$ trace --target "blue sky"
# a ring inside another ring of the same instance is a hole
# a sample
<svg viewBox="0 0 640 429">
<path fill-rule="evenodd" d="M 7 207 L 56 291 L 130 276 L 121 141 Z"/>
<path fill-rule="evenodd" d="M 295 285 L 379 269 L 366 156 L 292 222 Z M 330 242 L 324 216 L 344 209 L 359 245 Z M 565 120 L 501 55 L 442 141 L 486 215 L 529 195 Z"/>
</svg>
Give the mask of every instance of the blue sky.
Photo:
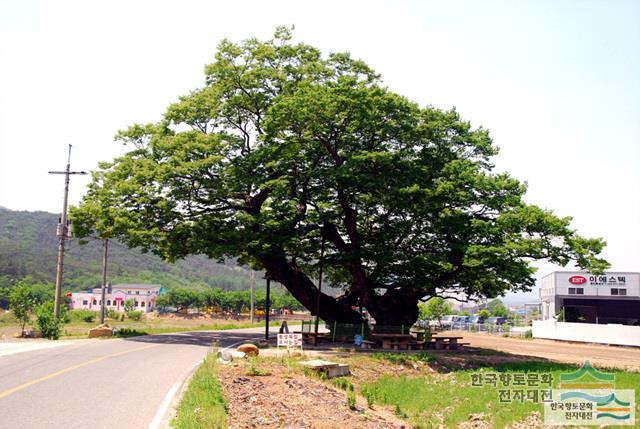
<svg viewBox="0 0 640 429">
<path fill-rule="evenodd" d="M 73 144 L 72 168 L 89 170 L 125 150 L 111 139 L 116 131 L 132 123 L 158 120 L 168 104 L 203 83 L 203 65 L 212 61 L 216 46 L 222 38 L 270 37 L 277 25 L 295 25 L 294 38 L 328 51 L 348 51 L 377 69 L 391 89 L 423 105 L 456 109 L 475 126 L 487 127 L 501 151 L 495 167 L 529 183 L 528 201 L 574 218 L 574 225 L 583 235 L 604 237 L 609 244 L 604 254 L 618 271 L 640 271 L 640 1 L 325 1 L 321 2 L 265 1 L 48 1 L 3 0 L 0 4 L 0 206 L 18 210 L 61 211 L 62 178 L 47 175 L 48 170 L 65 168 L 67 144 Z M 88 180 L 76 177 L 72 182 L 70 203 L 78 203 Z M 555 267 L 540 263 L 540 276 Z"/>
</svg>

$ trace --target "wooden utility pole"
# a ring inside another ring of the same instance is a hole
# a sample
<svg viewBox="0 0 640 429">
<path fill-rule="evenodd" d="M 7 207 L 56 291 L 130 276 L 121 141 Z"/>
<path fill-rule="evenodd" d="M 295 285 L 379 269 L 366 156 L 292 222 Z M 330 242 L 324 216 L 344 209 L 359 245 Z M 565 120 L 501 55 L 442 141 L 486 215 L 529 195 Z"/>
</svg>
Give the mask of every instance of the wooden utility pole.
<svg viewBox="0 0 640 429">
<path fill-rule="evenodd" d="M 107 269 L 108 247 L 108 239 L 104 239 L 103 267 L 102 285 L 101 292 L 101 301 L 100 320 L 100 324 L 104 324 L 105 314 L 105 297 L 106 293 L 105 292 L 107 285 Z"/>
<path fill-rule="evenodd" d="M 86 175 L 87 173 L 83 171 L 75 172 L 70 172 L 70 156 L 72 146 L 69 144 L 68 155 L 68 162 L 65 171 L 49 171 L 49 174 L 65 174 L 65 188 L 64 193 L 63 208 L 58 227 L 57 233 L 59 241 L 56 271 L 55 297 L 54 304 L 54 314 L 57 319 L 60 315 L 61 289 L 62 283 L 65 245 L 65 241 L 69 238 L 70 232 L 67 223 L 68 189 L 69 190 L 70 175 Z"/>
</svg>

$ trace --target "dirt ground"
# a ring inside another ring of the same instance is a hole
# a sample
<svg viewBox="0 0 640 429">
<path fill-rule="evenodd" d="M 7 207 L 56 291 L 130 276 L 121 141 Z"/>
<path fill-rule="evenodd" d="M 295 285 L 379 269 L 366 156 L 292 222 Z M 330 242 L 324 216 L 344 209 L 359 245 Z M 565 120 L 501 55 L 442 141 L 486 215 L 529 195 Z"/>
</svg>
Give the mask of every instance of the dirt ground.
<svg viewBox="0 0 640 429">
<path fill-rule="evenodd" d="M 358 395 L 355 410 L 348 407 L 345 392 L 313 375 L 305 374 L 296 360 L 274 357 L 273 351 L 263 350 L 263 355 L 255 359 L 235 361 L 219 368 L 219 377 L 229 408 L 229 429 L 265 428 L 316 429 L 343 428 L 409 428 L 413 426 L 395 416 L 393 409 L 375 405 L 370 409 L 364 399 Z M 350 380 L 358 393 L 361 382 L 367 382 L 386 374 L 410 377 L 429 374 L 433 380 L 447 383 L 452 371 L 459 369 L 469 369 L 487 364 L 544 360 L 581 364 L 588 358 L 594 365 L 640 371 L 640 350 L 636 349 L 599 345 L 568 343 L 546 340 L 508 338 L 465 332 L 456 332 L 472 345 L 460 351 L 428 351 L 436 357 L 431 363 L 409 360 L 403 363 L 393 363 L 367 358 L 365 353 L 352 353 L 336 350 L 323 350 L 305 351 L 305 358 L 320 358 L 331 361 L 349 363 L 351 374 Z M 491 428 L 486 414 L 470 414 L 468 421 L 458 424 L 460 429 L 486 429 Z M 511 424 L 510 429 L 543 428 L 542 417 L 537 411 L 522 421 Z"/>
<path fill-rule="evenodd" d="M 249 360 L 235 360 L 232 364 L 219 366 L 218 376 L 228 407 L 229 429 L 277 428 L 304 429 L 364 428 L 369 429 L 413 428 L 410 424 L 396 416 L 393 409 L 376 404 L 370 409 L 364 398 L 358 395 L 355 410 L 348 407 L 345 392 L 333 386 L 330 381 L 322 381 L 318 376 L 305 374 L 298 363 L 299 359 L 276 358 L 271 350 L 263 351 L 263 356 Z M 452 377 L 451 370 L 466 369 L 485 363 L 531 361 L 529 357 L 472 351 L 438 353 L 437 359 L 431 362 L 411 361 L 396 363 L 368 358 L 366 354 L 352 353 L 341 351 L 306 351 L 304 359 L 322 359 L 349 364 L 351 375 L 348 379 L 355 385 L 355 392 L 359 392 L 360 383 L 371 381 L 384 375 L 407 376 L 417 376 L 429 374 L 433 380 L 448 383 Z M 458 429 L 492 429 L 486 414 L 471 414 L 468 421 L 459 424 Z M 542 419 L 539 413 L 534 413 L 523 421 L 512 424 L 510 429 L 543 429 Z M 444 423 L 444 415 L 439 417 Z"/>
<path fill-rule="evenodd" d="M 580 364 L 587 360 L 598 366 L 624 369 L 622 370 L 640 371 L 640 348 L 625 347 L 578 343 L 570 343 L 552 340 L 508 338 L 494 335 L 482 334 L 459 331 L 449 331 L 464 338 L 463 342 L 469 342 L 471 347 L 491 349 L 518 355 L 537 357 L 562 362 Z"/>
<path fill-rule="evenodd" d="M 274 358 L 265 363 L 259 357 L 256 364 L 247 361 L 235 362 L 220 368 L 218 375 L 228 407 L 229 419 L 229 429 L 269 428 L 314 429 L 357 428 L 378 429 L 409 428 L 407 424 L 394 416 L 392 412 L 381 407 L 369 409 L 362 398 L 358 398 L 354 410 L 348 406 L 345 392 L 332 387 L 315 376 L 306 376 L 300 369 L 297 363 L 284 362 Z M 255 372 L 263 372 L 258 377 Z"/>
</svg>

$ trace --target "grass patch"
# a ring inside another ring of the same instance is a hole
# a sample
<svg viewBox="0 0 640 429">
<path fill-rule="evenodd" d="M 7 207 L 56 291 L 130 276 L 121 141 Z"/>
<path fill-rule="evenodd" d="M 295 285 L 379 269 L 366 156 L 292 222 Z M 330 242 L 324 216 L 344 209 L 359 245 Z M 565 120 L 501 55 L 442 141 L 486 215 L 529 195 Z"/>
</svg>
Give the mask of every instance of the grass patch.
<svg viewBox="0 0 640 429">
<path fill-rule="evenodd" d="M 251 376 L 267 376 L 271 375 L 271 372 L 265 370 L 258 366 L 258 358 L 257 358 L 253 356 L 248 356 L 247 361 L 249 365 L 249 367 L 246 373 L 246 375 Z"/>
<path fill-rule="evenodd" d="M 227 427 L 227 406 L 220 387 L 216 377 L 217 362 L 215 353 L 209 353 L 201 365 L 194 374 L 185 393 L 178 406 L 176 416 L 171 422 L 171 426 L 178 429 L 222 429 Z"/>
<path fill-rule="evenodd" d="M 125 314 L 112 312 L 111 315 L 117 318 L 108 317 L 104 320 L 111 328 L 122 329 L 126 328 L 150 334 L 154 334 L 210 330 L 222 330 L 265 327 L 265 320 L 252 324 L 248 321 L 240 321 L 217 319 L 199 319 L 156 317 L 147 317 L 143 316 L 138 321 L 127 318 L 120 320 Z M 70 321 L 62 326 L 61 338 L 73 339 L 88 338 L 88 330 L 98 325 L 99 313 L 87 310 L 75 310 L 70 312 Z M 20 333 L 20 324 L 15 318 L 12 312 L 0 310 L 0 335 L 12 336 Z M 294 329 L 300 324 L 296 321 L 290 321 L 289 328 Z M 271 326 L 279 326 L 281 321 L 272 321 Z M 36 323 L 32 320 L 29 325 Z M 95 317 L 91 321 L 91 316 Z"/>
<path fill-rule="evenodd" d="M 428 363 L 433 361 L 435 357 L 431 354 L 426 352 L 414 353 L 401 353 L 381 352 L 371 354 L 371 357 L 378 360 L 382 360 L 387 361 L 391 363 L 398 364 L 407 364 L 420 361 L 421 362 Z"/>
<path fill-rule="evenodd" d="M 471 374 L 479 372 L 486 373 L 512 374 L 519 373 L 551 373 L 553 377 L 552 387 L 557 389 L 561 373 L 574 371 L 578 366 L 549 362 L 519 362 L 488 365 L 477 370 L 459 370 L 444 374 L 435 373 L 430 375 L 416 377 L 384 375 L 375 381 L 362 384 L 361 391 L 369 404 L 378 403 L 394 407 L 396 414 L 406 419 L 417 428 L 436 428 L 442 424 L 448 428 L 456 427 L 460 423 L 468 420 L 469 414 L 484 413 L 490 426 L 496 428 L 503 428 L 514 422 L 521 421 L 535 411 L 543 412 L 543 404 L 526 401 L 500 402 L 499 389 L 533 389 L 528 387 L 502 386 L 499 381 L 497 387 L 490 386 L 476 387 L 471 386 Z M 631 373 L 618 370 L 608 370 L 615 374 L 615 384 L 617 389 L 633 389 L 640 390 L 640 373 Z M 540 385 L 536 389 L 547 389 L 546 385 Z M 640 413 L 640 406 L 636 404 L 636 413 Z"/>
<path fill-rule="evenodd" d="M 12 311 L 6 311 L 0 310 L 0 325 L 4 325 L 19 326 L 19 322 L 15 316 Z"/>
</svg>

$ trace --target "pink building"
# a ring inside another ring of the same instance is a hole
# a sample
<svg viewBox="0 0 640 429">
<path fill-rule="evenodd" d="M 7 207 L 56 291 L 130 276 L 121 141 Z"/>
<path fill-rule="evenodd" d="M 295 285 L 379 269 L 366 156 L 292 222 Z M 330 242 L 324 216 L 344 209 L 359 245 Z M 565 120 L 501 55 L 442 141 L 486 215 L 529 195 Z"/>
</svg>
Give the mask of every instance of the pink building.
<svg viewBox="0 0 640 429">
<path fill-rule="evenodd" d="M 118 311 L 124 311 L 124 301 L 129 300 L 134 300 L 134 309 L 145 312 L 154 311 L 156 297 L 165 291 L 160 285 L 126 284 L 109 285 L 105 293 L 106 309 L 112 309 Z M 100 311 L 102 303 L 101 298 L 101 288 L 97 287 L 83 292 L 72 293 L 70 297 L 71 301 L 70 305 L 70 309 L 87 309 L 96 311 Z"/>
</svg>

